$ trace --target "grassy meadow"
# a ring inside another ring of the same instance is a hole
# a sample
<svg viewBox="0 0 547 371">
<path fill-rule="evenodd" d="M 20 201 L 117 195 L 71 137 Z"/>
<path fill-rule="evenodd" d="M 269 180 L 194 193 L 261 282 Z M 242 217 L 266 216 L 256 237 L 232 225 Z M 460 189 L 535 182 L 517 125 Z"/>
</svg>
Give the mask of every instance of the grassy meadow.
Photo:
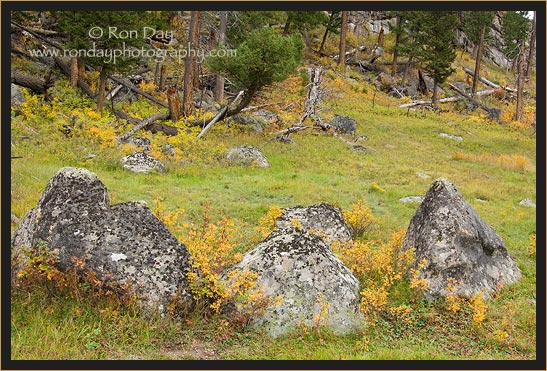
<svg viewBox="0 0 547 371">
<path fill-rule="evenodd" d="M 236 327 L 222 313 L 205 316 L 196 311 L 184 319 L 141 317 L 134 308 L 121 306 L 106 298 L 78 297 L 65 293 L 51 293 L 41 284 L 12 288 L 11 355 L 13 359 L 348 359 L 361 360 L 428 359 L 536 359 L 536 258 L 535 253 L 536 209 L 518 205 L 523 198 L 536 199 L 536 139 L 528 125 L 507 120 L 506 125 L 489 122 L 479 110 L 463 116 L 455 103 L 443 104 L 440 113 L 423 108 L 410 110 L 398 108 L 404 101 L 386 95 L 354 71 L 345 76 L 329 67 L 324 77 L 328 91 L 321 111 L 325 122 L 335 114 L 350 116 L 357 121 L 357 136 L 367 136 L 359 142 L 367 150 L 357 151 L 328 133 L 308 130 L 291 135 L 295 146 L 275 141 L 273 133 L 296 123 L 303 109 L 304 90 L 299 74 L 262 92 L 252 104 L 282 103 L 265 108 L 276 112 L 281 120 L 258 133 L 243 127 L 228 127 L 221 121 L 201 140 L 194 139 L 200 128 L 185 126 L 184 122 L 173 123 L 181 129 L 176 137 L 140 132 L 136 134 L 151 139 L 152 153 L 166 165 L 166 173 L 136 174 L 123 169 L 118 160 L 137 148 L 115 143 L 114 137 L 131 128 L 108 113 L 95 114 L 95 105 L 63 81 L 56 82 L 52 103 L 29 95 L 19 112 L 12 111 L 12 156 L 24 156 L 11 161 L 11 212 L 21 219 L 37 202 L 47 182 L 63 166 L 83 167 L 95 173 L 108 188 L 112 204 L 143 199 L 177 237 L 185 242 L 189 230 L 203 221 L 205 213 L 212 224 L 228 217 L 233 223 L 233 253 L 244 253 L 263 239 L 259 229 L 270 209 L 327 202 L 347 211 L 363 199 L 375 221 L 362 238 L 369 241 L 388 242 L 394 233 L 406 229 L 419 204 L 399 202 L 400 197 L 423 196 L 436 178 L 445 177 L 452 181 L 478 214 L 501 235 L 524 277 L 484 303 L 483 318 L 476 321 L 472 304 L 464 303 L 459 310 L 450 310 L 445 300 L 429 302 L 411 291 L 405 279 L 389 289 L 389 305 L 358 333 L 340 338 L 321 328 L 303 328 L 277 339 L 271 339 L 256 329 Z M 254 145 L 263 151 L 271 166 L 267 168 L 232 166 L 221 159 L 228 149 L 237 145 Z M 157 109 L 141 98 L 126 107 L 127 111 L 144 118 Z M 79 124 L 68 136 L 59 130 L 74 114 Z M 488 65 L 492 79 L 510 79 L 504 71 Z M 165 143 L 174 144 L 177 154 L 174 158 L 161 154 Z M 403 317 L 388 309 L 401 304 L 410 310 Z M 514 103 L 499 103 L 492 99 L 505 112 L 514 109 Z M 470 66 L 474 62 L 466 53 L 457 63 Z M 440 132 L 463 137 L 461 143 L 441 136 Z M 427 174 L 430 178 L 420 178 L 416 172 Z M 526 105 L 527 113 L 536 108 Z"/>
</svg>

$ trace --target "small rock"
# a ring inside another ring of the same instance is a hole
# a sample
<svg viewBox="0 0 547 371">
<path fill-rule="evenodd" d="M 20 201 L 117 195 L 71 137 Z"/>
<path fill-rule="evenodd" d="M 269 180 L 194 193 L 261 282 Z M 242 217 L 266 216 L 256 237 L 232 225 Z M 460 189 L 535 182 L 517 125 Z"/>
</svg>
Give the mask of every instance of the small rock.
<svg viewBox="0 0 547 371">
<path fill-rule="evenodd" d="M 150 143 L 151 145 L 151 143 L 149 139 L 141 137 L 137 137 L 135 138 L 131 137 L 127 139 L 127 143 L 131 144 L 142 149 L 144 151 L 142 152 L 147 152 L 151 151 Z"/>
<path fill-rule="evenodd" d="M 238 146 L 230 149 L 227 154 L 226 158 L 229 162 L 237 164 L 246 166 L 255 165 L 259 167 L 265 168 L 270 166 L 266 158 L 263 154 L 258 148 L 251 146 Z"/>
<path fill-rule="evenodd" d="M 356 129 L 356 121 L 350 117 L 348 116 L 342 116 L 335 114 L 334 117 L 329 124 L 330 125 L 332 126 L 338 131 L 345 134 L 355 135 Z"/>
<path fill-rule="evenodd" d="M 406 197 L 399 199 L 400 202 L 405 203 L 422 203 L 424 198 L 421 196 L 410 196 Z"/>
<path fill-rule="evenodd" d="M 449 139 L 454 140 L 458 142 L 462 142 L 463 140 L 464 139 L 460 136 L 456 136 L 445 133 L 440 133 L 439 136 L 444 137 Z"/>
<path fill-rule="evenodd" d="M 536 208 L 536 205 L 531 199 L 527 198 L 522 200 L 519 202 L 519 205 L 526 207 L 529 207 Z"/>
<path fill-rule="evenodd" d="M 153 157 L 143 152 L 136 152 L 132 154 L 124 157 L 121 160 L 125 169 L 138 173 L 148 173 L 153 170 L 156 170 L 162 173 L 165 171 L 165 167 L 160 161 Z"/>
<path fill-rule="evenodd" d="M 430 176 L 426 174 L 420 172 L 416 172 L 416 175 L 421 178 L 425 179 L 430 178 Z"/>
<path fill-rule="evenodd" d="M 270 123 L 279 121 L 279 119 L 278 115 L 274 112 L 268 110 L 262 109 L 253 113 L 253 115 L 263 118 L 265 120 Z"/>
<path fill-rule="evenodd" d="M 176 156 L 175 148 L 174 146 L 170 144 L 166 144 L 163 149 L 163 153 L 169 156 L 173 156 L 172 157 Z"/>
<path fill-rule="evenodd" d="M 84 159 L 86 160 L 90 160 L 96 157 L 97 157 L 97 155 L 92 153 L 91 153 L 87 155 L 86 155 Z"/>
<path fill-rule="evenodd" d="M 483 199 L 477 198 L 476 197 L 475 201 L 481 203 L 487 203 L 488 201 Z"/>
<path fill-rule="evenodd" d="M 286 144 L 290 144 L 292 145 L 296 144 L 296 142 L 288 136 L 284 135 L 277 135 L 275 138 L 276 141 Z"/>
<path fill-rule="evenodd" d="M 391 144 L 385 144 L 386 149 L 387 148 L 388 148 L 392 149 L 397 147 Z"/>
</svg>

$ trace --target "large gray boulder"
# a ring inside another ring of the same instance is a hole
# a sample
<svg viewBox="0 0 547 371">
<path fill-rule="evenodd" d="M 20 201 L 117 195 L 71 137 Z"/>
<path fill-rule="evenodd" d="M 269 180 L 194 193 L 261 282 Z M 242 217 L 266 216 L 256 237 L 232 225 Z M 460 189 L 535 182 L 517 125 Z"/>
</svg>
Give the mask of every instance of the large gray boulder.
<svg viewBox="0 0 547 371">
<path fill-rule="evenodd" d="M 322 319 L 322 325 L 339 335 L 356 331 L 362 324 L 362 316 L 359 310 L 360 293 L 358 280 L 351 272 L 332 252 L 322 239 L 297 228 L 292 227 L 276 230 L 252 250 L 245 254 L 242 261 L 236 265 L 233 269 L 247 270 L 258 273 L 257 283 L 271 299 L 281 296 L 282 300 L 280 304 L 274 303 L 267 307 L 264 314 L 253 317 L 251 324 L 265 330 L 270 336 L 275 337 L 285 334 L 302 324 L 312 327 L 315 323 L 313 319 L 328 307 L 328 312 Z"/>
<path fill-rule="evenodd" d="M 509 254 L 503 241 L 493 228 L 487 225 L 470 205 L 466 201 L 453 184 L 445 178 L 439 178 L 433 184 L 410 222 L 403 245 L 403 249 L 415 247 L 417 262 L 425 258 L 428 264 L 421 271 L 422 275 L 428 282 L 428 287 L 425 293 L 426 297 L 431 298 L 448 296 L 447 288 L 448 278 L 454 278 L 458 283 L 453 293 L 465 297 L 469 297 L 482 291 L 486 298 L 502 284 L 510 284 L 516 282 L 521 276 L 521 272 Z"/>
<path fill-rule="evenodd" d="M 310 206 L 301 206 L 291 207 L 283 209 L 281 216 L 276 219 L 275 223 L 277 228 L 286 228 L 293 225 L 293 219 L 299 222 L 303 230 L 318 235 L 324 239 L 326 243 L 330 246 L 333 241 L 346 242 L 350 241 L 352 237 L 351 231 L 345 222 L 341 210 L 326 203 L 320 203 Z"/>
<path fill-rule="evenodd" d="M 58 267 L 64 271 L 73 266 L 73 257 L 83 260 L 85 264 L 84 268 L 95 272 L 100 279 L 113 287 L 128 287 L 145 309 L 162 311 L 175 298 L 180 309 L 192 307 L 192 300 L 185 273 L 190 269 L 188 249 L 169 232 L 163 223 L 154 216 L 145 202 L 128 202 L 111 206 L 106 188 L 96 175 L 83 168 L 64 167 L 48 183 L 36 207 L 29 211 L 13 235 L 12 244 L 14 252 L 35 248 L 40 241 L 44 241 L 49 251 L 58 251 Z"/>
<path fill-rule="evenodd" d="M 148 173 L 155 170 L 161 173 L 165 172 L 165 168 L 163 164 L 157 159 L 151 156 L 144 152 L 136 152 L 132 154 L 124 157 L 121 160 L 124 168 L 133 172 L 140 173 Z"/>
<path fill-rule="evenodd" d="M 228 162 L 233 163 L 239 165 L 249 166 L 254 165 L 265 168 L 270 166 L 266 158 L 262 152 L 258 148 L 251 146 L 239 146 L 230 149 L 227 154 L 226 158 Z"/>
<path fill-rule="evenodd" d="M 12 83 L 11 86 L 11 105 L 14 107 L 20 107 L 20 106 L 24 101 L 25 103 L 25 98 L 19 86 Z"/>
</svg>

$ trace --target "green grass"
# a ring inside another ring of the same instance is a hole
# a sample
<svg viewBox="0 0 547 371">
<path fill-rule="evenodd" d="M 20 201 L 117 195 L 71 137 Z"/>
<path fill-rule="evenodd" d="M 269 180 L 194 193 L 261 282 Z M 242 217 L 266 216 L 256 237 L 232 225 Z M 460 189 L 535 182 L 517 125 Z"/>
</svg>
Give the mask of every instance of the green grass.
<svg viewBox="0 0 547 371">
<path fill-rule="evenodd" d="M 26 121 L 19 115 L 12 122 L 13 143 L 12 152 L 25 158 L 13 160 L 11 174 L 12 195 L 11 212 L 21 217 L 36 204 L 48 180 L 63 166 L 82 166 L 95 173 L 108 188 L 112 203 L 139 200 L 147 201 L 151 208 L 158 197 L 169 212 L 184 210 L 180 223 L 199 223 L 208 204 L 213 222 L 226 215 L 232 218 L 242 238 L 240 250 L 249 250 L 260 240 L 256 227 L 271 206 L 285 207 L 327 202 L 347 210 L 360 199 L 364 199 L 379 223 L 366 237 L 387 241 L 393 232 L 406 228 L 417 208 L 417 204 L 401 204 L 400 197 L 425 194 L 435 178 L 446 177 L 452 181 L 484 220 L 500 234 L 523 273 L 523 278 L 490 301 L 485 323 L 473 325 L 470 313 L 448 314 L 441 302 L 429 303 L 415 300 L 404 287 L 394 293 L 394 302 L 411 304 L 414 312 L 413 323 L 383 318 L 356 334 L 340 337 L 322 331 L 304 330 L 273 340 L 256 331 L 219 330 L 224 319 L 220 315 L 205 320 L 196 312 L 184 320 L 166 318 L 146 319 L 127 309 L 109 317 L 106 303 L 96 305 L 61 296 L 56 297 L 39 290 L 25 291 L 16 290 L 13 294 L 11 331 L 12 357 L 18 359 L 203 359 L 210 358 L 233 359 L 535 359 L 535 256 L 528 255 L 529 236 L 536 231 L 535 210 L 517 205 L 522 198 L 536 199 L 535 173 L 536 144 L 527 131 L 482 122 L 450 112 L 440 114 L 399 109 L 396 99 L 377 93 L 374 109 L 371 102 L 374 90 L 356 93 L 330 79 L 325 79 L 335 93 L 324 103 L 334 113 L 349 115 L 358 121 L 357 135 L 366 135 L 367 152 L 356 152 L 337 139 L 320 133 L 304 132 L 293 135 L 296 145 L 287 145 L 271 140 L 273 135 L 235 132 L 219 124 L 208 133 L 199 153 L 190 146 L 185 149 L 201 160 L 188 164 L 165 161 L 169 171 L 164 174 L 135 174 L 124 170 L 116 161 L 125 155 L 120 147 L 105 148 L 86 137 L 65 137 L 39 123 Z M 253 144 L 264 152 L 272 167 L 264 169 L 233 166 L 206 157 L 212 154 L 206 148 L 227 148 L 242 144 Z M 453 160 L 455 152 L 479 155 L 524 155 L 535 165 L 523 170 L 508 169 L 492 163 Z M 298 85 L 288 89 L 288 96 L 281 83 L 269 93 L 273 102 L 297 96 Z M 437 136 L 441 132 L 463 136 L 461 143 Z M 297 117 L 298 113 L 284 112 L 285 125 Z M 150 136 L 154 148 L 161 148 L 163 138 Z M 86 153 L 98 153 L 94 160 L 84 160 Z M 429 180 L 415 176 L 418 171 L 432 176 Z M 496 330 L 506 332 L 507 338 L 496 337 Z M 502 320 L 508 313 L 512 314 L 508 324 Z M 386 191 L 373 191 L 373 183 Z M 481 204 L 476 198 L 488 200 Z"/>
</svg>

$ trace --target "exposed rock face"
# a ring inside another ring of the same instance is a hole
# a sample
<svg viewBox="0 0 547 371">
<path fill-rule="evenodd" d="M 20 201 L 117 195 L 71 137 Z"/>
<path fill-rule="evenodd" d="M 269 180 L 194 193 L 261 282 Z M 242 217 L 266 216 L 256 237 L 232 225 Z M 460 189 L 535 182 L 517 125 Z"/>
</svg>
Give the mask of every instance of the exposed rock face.
<svg viewBox="0 0 547 371">
<path fill-rule="evenodd" d="M 321 314 L 321 307 L 330 306 L 322 324 L 337 334 L 342 334 L 354 331 L 363 323 L 359 308 L 359 282 L 349 270 L 331 251 L 321 238 L 296 228 L 292 227 L 274 231 L 261 243 L 246 254 L 241 262 L 234 267 L 243 270 L 247 269 L 258 273 L 257 283 L 263 287 L 267 295 L 274 298 L 279 296 L 283 299 L 280 305 L 271 304 L 263 315 L 254 318 L 252 324 L 263 329 L 271 336 L 276 337 L 291 331 L 300 324 L 314 326 L 314 316 Z"/>
<path fill-rule="evenodd" d="M 342 133 L 348 134 L 355 135 L 356 129 L 356 121 L 350 117 L 337 115 L 335 114 L 333 119 L 332 120 L 329 124 L 334 127 L 338 131 Z"/>
<path fill-rule="evenodd" d="M 32 248 L 40 241 L 44 241 L 50 251 L 58 250 L 59 268 L 65 270 L 73 265 L 72 257 L 83 259 L 86 268 L 95 272 L 103 281 L 124 286 L 129 285 L 133 293 L 140 297 L 140 301 L 146 309 L 161 310 L 178 294 L 178 303 L 181 308 L 191 308 L 192 302 L 185 273 L 190 269 L 188 251 L 151 212 L 144 202 L 129 202 L 110 206 L 107 189 L 97 176 L 85 169 L 65 167 L 61 169 L 48 183 L 36 207 L 28 212 L 15 232 L 12 239 L 12 245 L 15 251 Z"/>
<path fill-rule="evenodd" d="M 19 107 L 25 100 L 24 96 L 21 91 L 21 89 L 19 86 L 12 83 L 11 86 L 11 105 L 15 107 Z"/>
<path fill-rule="evenodd" d="M 325 203 L 321 203 L 310 206 L 297 206 L 284 209 L 282 214 L 275 222 L 277 228 L 286 228 L 291 226 L 293 219 L 298 220 L 303 230 L 309 232 L 310 231 L 323 237 L 326 243 L 330 246 L 333 241 L 347 242 L 351 240 L 351 231 L 345 222 L 341 210 Z"/>
<path fill-rule="evenodd" d="M 263 154 L 259 149 L 252 146 L 238 146 L 230 149 L 227 154 L 226 158 L 229 162 L 237 164 L 246 166 L 255 165 L 259 167 L 268 167 L 270 166 L 266 158 Z"/>
<path fill-rule="evenodd" d="M 148 173 L 154 170 L 161 172 L 165 172 L 165 167 L 160 161 L 144 152 L 136 152 L 132 154 L 124 157 L 121 160 L 125 169 L 138 173 Z"/>
<path fill-rule="evenodd" d="M 447 282 L 449 277 L 459 281 L 454 294 L 469 297 L 482 291 L 486 297 L 495 290 L 499 284 L 509 284 L 517 281 L 521 276 L 521 272 L 509 254 L 503 241 L 493 228 L 485 224 L 475 210 L 467 203 L 454 185 L 444 177 L 436 180 L 428 191 L 422 203 L 411 220 L 403 245 L 404 249 L 415 247 L 418 262 L 425 258 L 428 264 L 422 271 L 422 276 L 428 281 L 427 298 L 433 298 L 447 295 Z"/>
</svg>

